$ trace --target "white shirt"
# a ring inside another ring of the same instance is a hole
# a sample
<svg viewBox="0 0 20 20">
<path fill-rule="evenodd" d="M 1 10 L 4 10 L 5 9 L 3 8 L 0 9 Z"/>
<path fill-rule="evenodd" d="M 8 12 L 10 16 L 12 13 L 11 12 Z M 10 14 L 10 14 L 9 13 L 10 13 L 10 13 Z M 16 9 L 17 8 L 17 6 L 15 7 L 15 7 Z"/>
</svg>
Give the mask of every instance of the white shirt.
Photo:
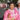
<svg viewBox="0 0 20 20">
<path fill-rule="evenodd" d="M 19 16 L 20 14 L 20 7 L 19 9 Z"/>
</svg>

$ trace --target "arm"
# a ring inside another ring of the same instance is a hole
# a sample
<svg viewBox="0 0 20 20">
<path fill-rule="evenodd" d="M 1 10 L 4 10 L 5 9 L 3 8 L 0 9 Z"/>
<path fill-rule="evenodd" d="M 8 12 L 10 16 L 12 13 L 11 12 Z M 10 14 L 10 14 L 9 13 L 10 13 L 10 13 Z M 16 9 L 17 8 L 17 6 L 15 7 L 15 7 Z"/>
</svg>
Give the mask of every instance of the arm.
<svg viewBox="0 0 20 20">
<path fill-rule="evenodd" d="M 19 16 L 19 13 L 17 9 L 15 7 L 15 12 L 17 15 L 15 19 L 16 20 L 18 20 Z"/>
<path fill-rule="evenodd" d="M 7 20 L 7 15 L 8 15 L 7 11 L 5 11 L 3 20 Z"/>
</svg>

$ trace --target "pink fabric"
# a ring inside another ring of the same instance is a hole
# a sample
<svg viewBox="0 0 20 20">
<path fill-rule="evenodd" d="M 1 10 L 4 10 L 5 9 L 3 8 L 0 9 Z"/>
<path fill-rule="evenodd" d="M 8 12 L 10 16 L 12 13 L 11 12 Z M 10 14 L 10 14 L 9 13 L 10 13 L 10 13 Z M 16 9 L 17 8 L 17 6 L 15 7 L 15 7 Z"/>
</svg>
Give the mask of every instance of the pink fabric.
<svg viewBox="0 0 20 20">
<path fill-rule="evenodd" d="M 5 11 L 5 13 L 4 13 L 4 19 L 3 20 L 11 20 L 11 18 L 14 18 L 15 17 L 15 19 L 14 20 L 18 20 L 19 19 L 19 14 L 18 14 L 18 11 L 16 10 L 16 7 L 14 11 L 15 11 L 14 14 L 13 14 L 13 12 L 10 11 L 10 10 Z M 11 16 L 9 16 L 9 19 L 7 17 L 9 12 Z M 12 15 L 14 15 L 13 17 Z M 15 14 L 15 15 L 14 15 Z"/>
<path fill-rule="evenodd" d="M 17 20 L 20 20 L 20 16 L 19 14 L 19 19 Z"/>
</svg>

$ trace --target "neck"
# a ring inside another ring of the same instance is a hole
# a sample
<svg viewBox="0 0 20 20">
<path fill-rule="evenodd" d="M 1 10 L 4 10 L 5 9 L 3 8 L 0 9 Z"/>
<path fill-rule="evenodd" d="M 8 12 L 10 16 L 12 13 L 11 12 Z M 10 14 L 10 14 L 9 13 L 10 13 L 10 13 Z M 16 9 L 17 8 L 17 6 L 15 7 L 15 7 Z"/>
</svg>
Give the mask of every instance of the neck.
<svg viewBox="0 0 20 20">
<path fill-rule="evenodd" d="M 11 10 L 13 10 L 12 8 Z"/>
<path fill-rule="evenodd" d="M 11 10 L 13 10 L 12 8 Z"/>
</svg>

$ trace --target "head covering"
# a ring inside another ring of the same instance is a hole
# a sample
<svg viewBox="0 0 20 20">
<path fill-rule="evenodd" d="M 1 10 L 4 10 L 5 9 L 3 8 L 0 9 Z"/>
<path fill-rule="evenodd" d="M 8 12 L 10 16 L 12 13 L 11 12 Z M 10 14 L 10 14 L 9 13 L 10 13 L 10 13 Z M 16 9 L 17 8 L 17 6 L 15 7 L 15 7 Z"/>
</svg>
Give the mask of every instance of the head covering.
<svg viewBox="0 0 20 20">
<path fill-rule="evenodd" d="M 20 0 L 18 0 L 17 4 L 19 4 L 20 2 Z"/>
</svg>

